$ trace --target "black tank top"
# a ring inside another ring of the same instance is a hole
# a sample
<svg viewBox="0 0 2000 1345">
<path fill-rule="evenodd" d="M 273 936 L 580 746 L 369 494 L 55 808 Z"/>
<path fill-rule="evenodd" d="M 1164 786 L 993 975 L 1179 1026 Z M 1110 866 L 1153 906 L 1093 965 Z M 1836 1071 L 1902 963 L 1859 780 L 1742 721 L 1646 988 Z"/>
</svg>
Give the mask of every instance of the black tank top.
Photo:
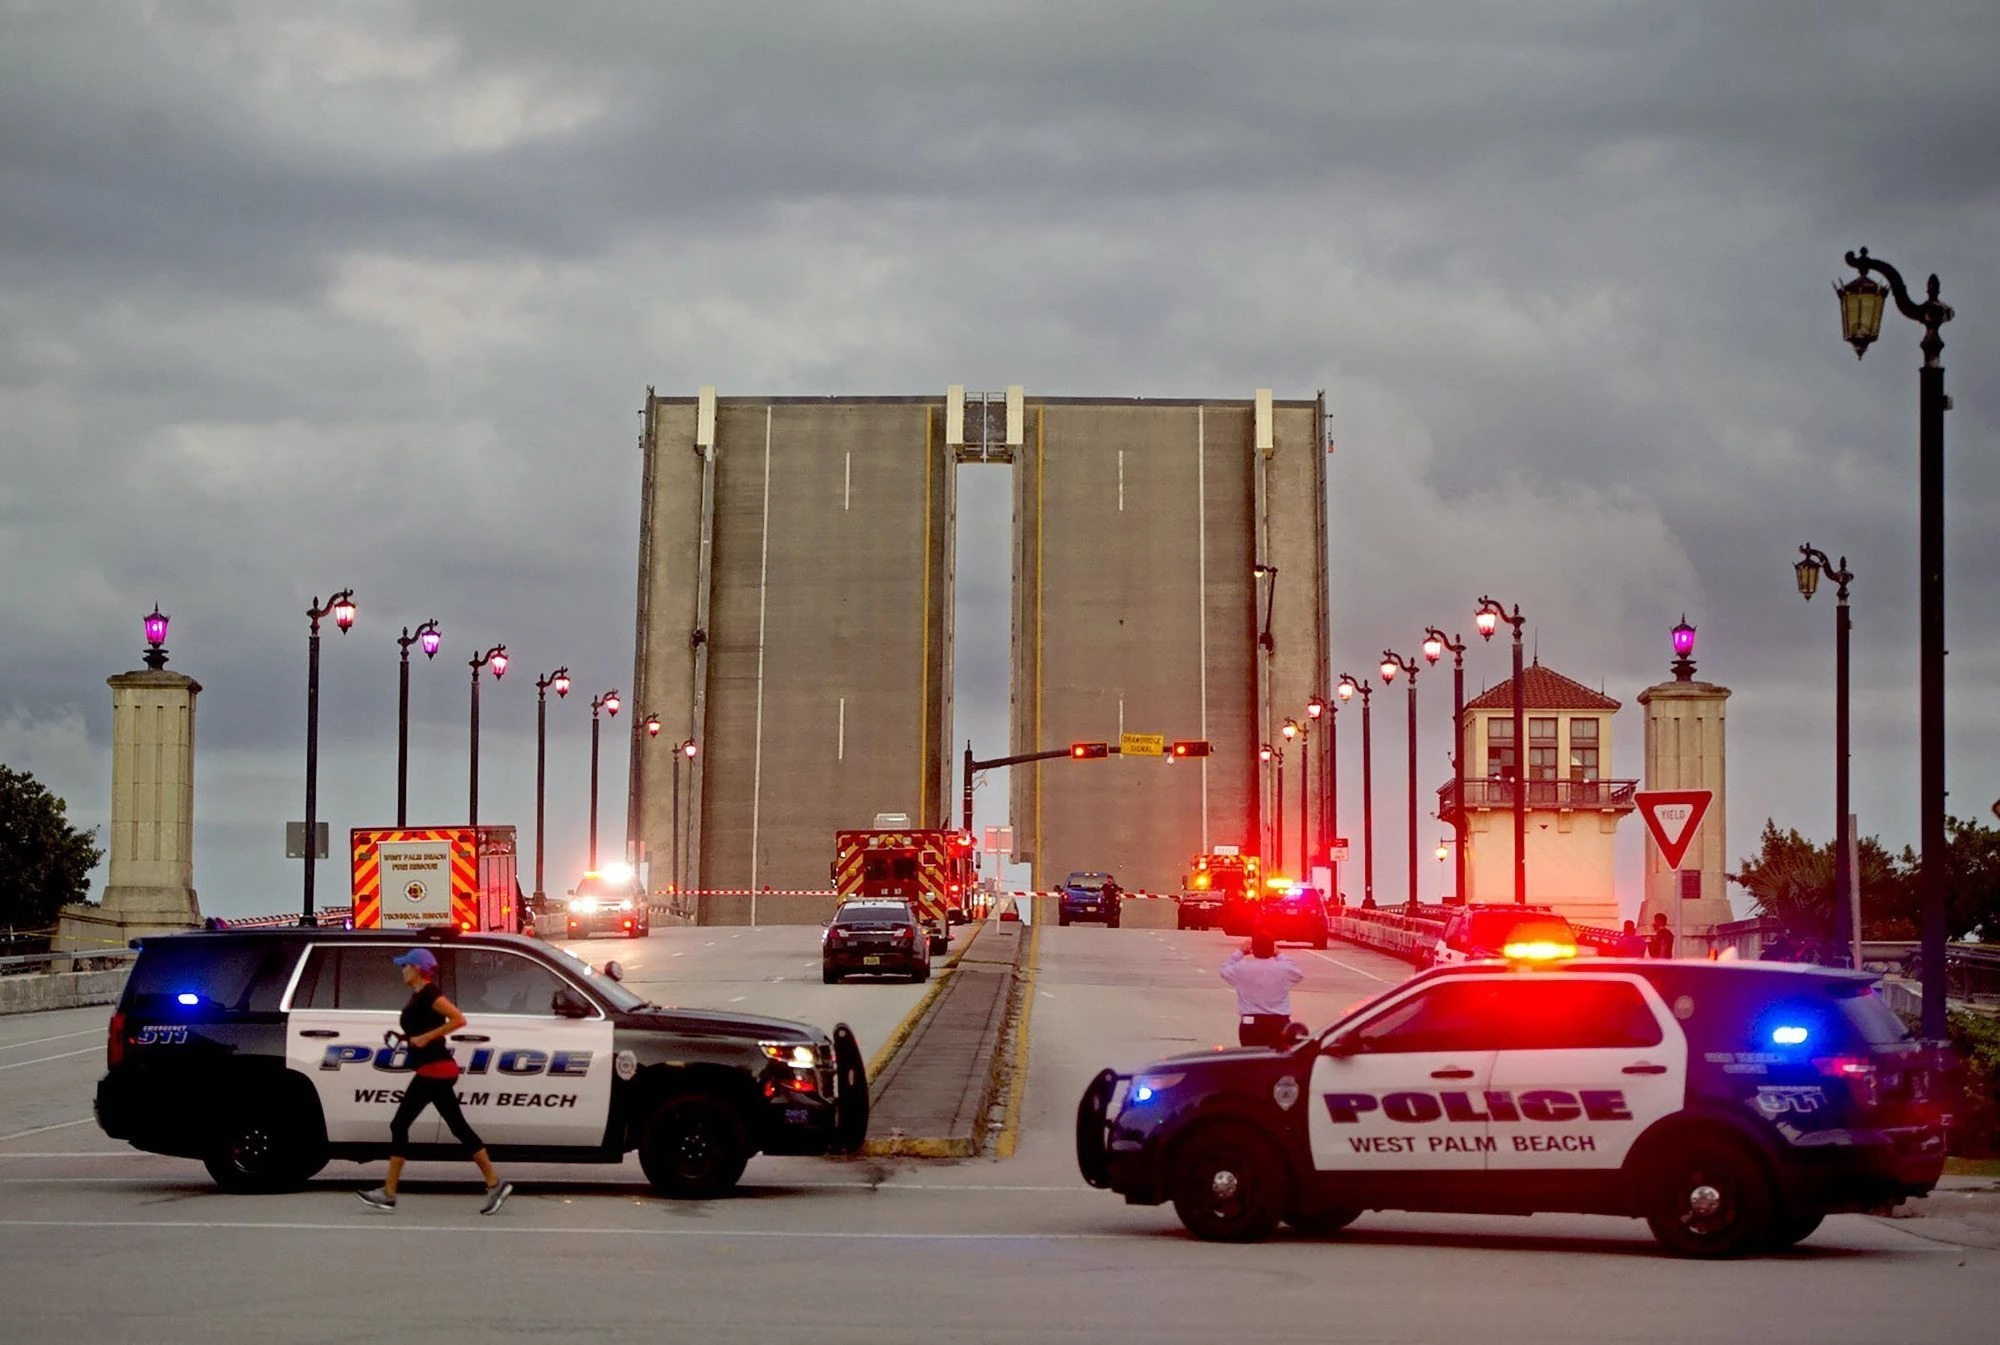
<svg viewBox="0 0 2000 1345">
<path fill-rule="evenodd" d="M 414 1037 L 434 1030 L 444 1025 L 446 1018 L 434 1005 L 442 993 L 436 983 L 427 983 L 415 991 L 400 1013 L 400 1028 L 406 1037 Z M 450 1059 L 449 1047 L 441 1036 L 422 1046 L 409 1047 L 408 1062 L 413 1068 Z"/>
</svg>

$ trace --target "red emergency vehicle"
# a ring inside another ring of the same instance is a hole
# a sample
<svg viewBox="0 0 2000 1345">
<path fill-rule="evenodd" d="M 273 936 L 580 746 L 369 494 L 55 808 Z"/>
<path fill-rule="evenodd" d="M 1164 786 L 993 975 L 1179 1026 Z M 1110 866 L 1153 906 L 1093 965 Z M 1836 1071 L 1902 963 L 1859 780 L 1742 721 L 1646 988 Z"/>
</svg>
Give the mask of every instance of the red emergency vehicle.
<svg viewBox="0 0 2000 1345">
<path fill-rule="evenodd" d="M 837 831 L 836 852 L 831 868 L 833 884 L 841 899 L 873 898 L 903 900 L 930 930 L 933 952 L 947 947 L 952 913 L 961 912 L 976 878 L 976 855 L 971 834 L 950 829 L 909 827 L 903 816 L 878 814 L 874 828 Z"/>
</svg>

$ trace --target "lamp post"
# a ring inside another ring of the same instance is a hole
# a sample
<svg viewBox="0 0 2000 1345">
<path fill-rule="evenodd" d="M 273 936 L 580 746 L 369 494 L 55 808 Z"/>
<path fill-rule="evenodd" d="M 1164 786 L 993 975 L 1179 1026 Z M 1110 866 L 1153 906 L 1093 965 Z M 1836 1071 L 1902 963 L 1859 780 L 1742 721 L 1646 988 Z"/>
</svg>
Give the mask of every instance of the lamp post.
<svg viewBox="0 0 2000 1345">
<path fill-rule="evenodd" d="M 1504 621 L 1512 627 L 1512 704 L 1514 745 L 1513 766 L 1514 872 L 1514 901 L 1520 905 L 1527 902 L 1527 888 L 1525 855 L 1526 737 L 1523 665 L 1523 629 L 1525 622 L 1517 603 L 1510 616 L 1500 602 L 1483 595 L 1475 614 L 1475 624 L 1484 640 L 1490 640 L 1500 622 Z"/>
<path fill-rule="evenodd" d="M 1300 796 L 1301 818 L 1299 831 L 1300 881 L 1308 881 L 1310 873 L 1309 836 L 1310 821 L 1308 779 L 1308 765 L 1310 758 L 1310 733 L 1308 725 L 1299 723 L 1296 719 L 1287 717 L 1281 730 L 1288 740 L 1299 738 L 1298 755 L 1300 774 Z"/>
<path fill-rule="evenodd" d="M 698 751 L 697 743 L 690 737 L 681 743 L 674 763 L 672 855 L 674 900 L 672 904 L 677 911 L 683 906 L 680 898 L 683 885 L 680 807 L 681 785 L 681 769 L 683 761 L 691 764 Z"/>
<path fill-rule="evenodd" d="M 1364 822 L 1364 907 L 1374 908 L 1372 849 L 1372 735 L 1370 705 L 1372 685 L 1343 672 L 1335 691 L 1342 701 L 1350 700 L 1358 691 L 1363 701 L 1362 730 L 1362 755 Z"/>
<path fill-rule="evenodd" d="M 1253 567 L 1253 576 L 1257 578 L 1268 578 L 1270 582 L 1265 604 L 1265 616 L 1258 643 L 1267 655 L 1274 652 L 1275 647 L 1272 631 L 1272 618 L 1275 602 L 1275 583 L 1278 573 L 1277 566 L 1256 563 Z"/>
<path fill-rule="evenodd" d="M 505 644 L 494 646 L 469 660 L 471 674 L 470 697 L 470 757 L 468 825 L 476 828 L 478 823 L 479 749 L 480 744 L 479 721 L 480 689 L 479 674 L 481 667 L 491 664 L 495 681 L 503 677 L 508 661 Z"/>
<path fill-rule="evenodd" d="M 1842 965 L 1857 965 L 1854 957 L 1858 923 L 1855 902 L 1856 887 L 1848 834 L 1850 810 L 1850 670 L 1849 656 L 1851 621 L 1849 605 L 1849 585 L 1853 578 L 1844 555 L 1836 567 L 1823 551 L 1804 544 L 1794 568 L 1799 592 L 1809 602 L 1816 590 L 1822 571 L 1836 583 L 1836 772 L 1836 827 L 1834 833 L 1834 943 L 1841 949 Z"/>
<path fill-rule="evenodd" d="M 588 847 L 587 868 L 593 872 L 598 871 L 597 852 L 598 783 L 600 708 L 614 718 L 621 707 L 619 692 L 614 689 L 591 699 L 591 745 Z"/>
<path fill-rule="evenodd" d="M 330 614 L 342 635 L 351 627 L 357 614 L 351 589 L 341 589 L 322 607 L 316 595 L 307 612 L 310 620 L 306 760 L 304 869 L 301 926 L 316 925 L 314 894 L 316 843 L 317 754 L 319 679 L 319 622 Z M 166 618 L 161 617 L 160 638 L 164 640 Z M 148 618 L 148 634 L 151 639 L 152 621 Z"/>
<path fill-rule="evenodd" d="M 170 618 L 161 612 L 156 603 L 153 609 L 143 620 L 144 636 L 150 647 L 144 652 L 143 659 L 149 670 L 163 671 L 168 660 L 168 651 L 163 647 L 167 635 Z"/>
<path fill-rule="evenodd" d="M 1886 277 L 1900 313 L 1922 326 L 1919 409 L 1920 645 L 1921 946 L 1923 973 L 1921 1024 L 1925 1038 L 1941 1042 L 1946 1032 L 1945 971 L 1946 920 L 1945 861 L 1945 801 L 1944 414 L 1950 407 L 1943 381 L 1941 326 L 1955 317 L 1953 309 L 1941 301 L 1938 276 L 1930 275 L 1923 304 L 1913 302 L 1898 270 L 1869 256 L 1864 247 L 1844 258 L 1859 274 L 1845 285 L 1837 285 L 1844 335 L 1860 358 L 1879 334 L 1885 296 L 1883 286 L 1868 277 L 1872 270 Z"/>
<path fill-rule="evenodd" d="M 1452 755 L 1454 774 L 1454 827 L 1456 859 L 1454 875 L 1455 887 L 1453 895 L 1447 900 L 1462 904 L 1466 901 L 1466 860 L 1465 759 L 1463 722 L 1464 692 L 1463 656 L 1466 649 L 1461 637 L 1447 637 L 1439 627 L 1427 627 L 1422 648 L 1425 659 L 1435 665 L 1448 649 L 1454 658 Z"/>
<path fill-rule="evenodd" d="M 399 828 L 407 825 L 408 723 L 409 719 L 409 652 L 412 644 L 420 644 L 427 659 L 434 658 L 441 644 L 441 631 L 437 621 L 433 618 L 421 624 L 413 634 L 406 625 L 397 639 L 400 655 L 396 820 Z"/>
<path fill-rule="evenodd" d="M 1416 685 L 1419 666 L 1415 661 L 1384 649 L 1380 668 L 1385 684 L 1392 682 L 1399 671 L 1406 675 L 1409 693 L 1407 699 L 1408 781 L 1408 906 L 1413 913 L 1419 903 L 1418 878 L 1417 694 Z"/>
<path fill-rule="evenodd" d="M 1275 747 L 1268 743 L 1260 745 L 1260 758 L 1271 766 L 1275 797 L 1271 853 L 1272 859 L 1270 871 L 1275 874 L 1281 870 L 1284 841 L 1283 771 L 1284 755 L 1281 747 Z"/>
<path fill-rule="evenodd" d="M 536 863 L 533 896 L 535 911 L 539 917 L 545 899 L 544 884 L 546 746 L 546 696 L 550 689 L 554 689 L 559 699 L 566 697 L 571 684 L 567 668 L 563 666 L 535 680 L 538 696 L 537 720 L 536 797 Z"/>
<path fill-rule="evenodd" d="M 1308 726 L 1317 728 L 1325 717 L 1327 734 L 1320 738 L 1316 766 L 1320 799 L 1319 822 L 1313 833 L 1313 856 L 1326 858 L 1331 869 L 1329 818 L 1331 814 L 1332 798 L 1327 777 L 1328 739 L 1332 737 L 1333 721 L 1327 714 L 1327 701 L 1316 691 L 1307 701 L 1306 709 Z"/>
</svg>

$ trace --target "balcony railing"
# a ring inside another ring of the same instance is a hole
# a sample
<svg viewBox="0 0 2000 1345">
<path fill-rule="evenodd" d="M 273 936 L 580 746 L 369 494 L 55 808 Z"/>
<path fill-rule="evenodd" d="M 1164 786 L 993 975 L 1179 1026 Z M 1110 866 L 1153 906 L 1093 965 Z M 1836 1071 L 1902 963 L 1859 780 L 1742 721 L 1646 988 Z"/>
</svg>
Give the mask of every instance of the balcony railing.
<svg viewBox="0 0 2000 1345">
<path fill-rule="evenodd" d="M 1624 813 L 1634 810 L 1638 780 L 1582 780 L 1570 779 L 1517 781 L 1509 778 L 1466 779 L 1464 805 L 1468 810 L 1513 810 L 1516 787 L 1526 787 L 1525 804 L 1529 810 L 1552 811 L 1592 810 Z M 1439 788 L 1439 816 L 1449 823 L 1458 816 L 1457 782 L 1452 781 Z"/>
</svg>

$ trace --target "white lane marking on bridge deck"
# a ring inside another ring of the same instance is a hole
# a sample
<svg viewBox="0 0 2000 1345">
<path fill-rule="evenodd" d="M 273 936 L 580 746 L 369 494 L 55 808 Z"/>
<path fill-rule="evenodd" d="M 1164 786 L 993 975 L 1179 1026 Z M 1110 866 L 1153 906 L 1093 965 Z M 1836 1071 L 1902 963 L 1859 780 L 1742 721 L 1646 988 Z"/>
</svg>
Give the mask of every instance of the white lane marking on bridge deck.
<svg viewBox="0 0 2000 1345">
<path fill-rule="evenodd" d="M 1309 950 L 1312 956 L 1319 958 L 1342 968 L 1368 977 L 1375 980 L 1387 983 L 1394 983 L 1392 979 L 1333 957 L 1325 953 L 1313 950 Z"/>
<path fill-rule="evenodd" d="M 6 1135 L 0 1135 L 0 1143 L 51 1131 L 90 1123 L 95 1118 L 86 1117 L 70 1121 L 32 1128 Z"/>
<path fill-rule="evenodd" d="M 8 1050 L 19 1049 L 51 1042 L 87 1036 L 96 1037 L 103 1035 L 103 1028 L 94 1029 L 14 1042 L 0 1043 L 0 1050 Z"/>
<path fill-rule="evenodd" d="M 68 1058 L 96 1053 L 100 1048 L 96 1047 L 88 1047 L 77 1050 L 29 1060 L 0 1065 L 0 1071 L 11 1070 Z"/>
<path fill-rule="evenodd" d="M 1125 451 L 1121 448 L 1118 452 L 1118 512 L 1124 512 L 1125 458 Z"/>
<path fill-rule="evenodd" d="M 852 454 L 850 449 L 845 455 L 843 485 L 843 511 L 851 511 L 851 464 Z"/>
</svg>

